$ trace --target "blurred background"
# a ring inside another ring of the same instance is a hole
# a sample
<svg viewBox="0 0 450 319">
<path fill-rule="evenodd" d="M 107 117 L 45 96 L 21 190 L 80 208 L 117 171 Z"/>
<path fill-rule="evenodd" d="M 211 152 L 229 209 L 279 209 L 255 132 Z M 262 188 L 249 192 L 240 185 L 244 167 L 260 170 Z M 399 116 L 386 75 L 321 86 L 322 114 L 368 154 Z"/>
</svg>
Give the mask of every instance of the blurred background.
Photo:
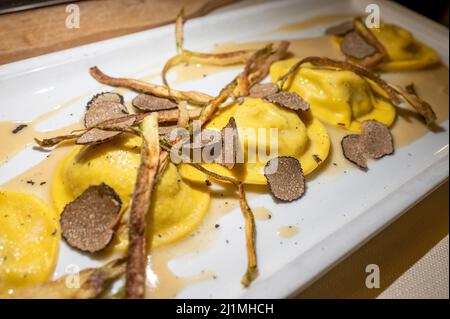
<svg viewBox="0 0 450 319">
<path fill-rule="evenodd" d="M 448 26 L 449 1 L 447 0 L 417 1 L 403 0 L 393 0 L 395 1 L 438 22 L 444 25 Z M 30 10 L 35 8 L 65 3 L 74 3 L 80 1 L 62 0 L 0 0 L 0 13 L 7 13 L 26 10 Z M 223 4 L 223 1 L 210 1 L 213 2 L 218 2 Z M 127 0 L 122 0 L 122 2 L 127 2 Z M 165 0 L 167 2 L 171 0 Z M 160 0 L 160 2 L 165 1 Z M 236 2 L 240 0 L 235 0 Z"/>
<path fill-rule="evenodd" d="M 436 21 L 448 27 L 449 23 L 449 0 L 442 0 L 420 1 L 400 0 L 396 0 L 396 2 Z"/>
</svg>

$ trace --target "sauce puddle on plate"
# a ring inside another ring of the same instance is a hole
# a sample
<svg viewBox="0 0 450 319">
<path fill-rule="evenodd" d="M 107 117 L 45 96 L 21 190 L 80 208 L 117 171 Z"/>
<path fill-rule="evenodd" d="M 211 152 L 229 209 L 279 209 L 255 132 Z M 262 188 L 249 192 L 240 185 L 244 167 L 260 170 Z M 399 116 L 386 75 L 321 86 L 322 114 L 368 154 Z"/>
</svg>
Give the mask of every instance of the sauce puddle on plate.
<svg viewBox="0 0 450 319">
<path fill-rule="evenodd" d="M 256 220 L 265 221 L 269 220 L 272 218 L 272 214 L 271 211 L 264 207 L 255 207 L 251 209 Z"/>
<path fill-rule="evenodd" d="M 60 106 L 42 115 L 30 122 L 6 121 L 0 121 L 0 135 L 2 138 L 0 144 L 0 166 L 9 160 L 15 155 L 29 146 L 37 145 L 34 138 L 43 139 L 67 134 L 74 130 L 82 128 L 83 126 L 80 121 L 60 128 L 55 130 L 45 131 L 38 131 L 36 127 L 66 107 L 64 106 Z M 12 132 L 18 129 L 20 125 L 24 127 L 15 133 Z M 70 102 L 66 105 L 69 106 Z"/>
<path fill-rule="evenodd" d="M 286 225 L 288 226 L 283 226 L 277 229 L 277 235 L 283 238 L 289 238 L 295 235 L 299 232 L 299 228 L 296 226 L 290 225 Z"/>
</svg>

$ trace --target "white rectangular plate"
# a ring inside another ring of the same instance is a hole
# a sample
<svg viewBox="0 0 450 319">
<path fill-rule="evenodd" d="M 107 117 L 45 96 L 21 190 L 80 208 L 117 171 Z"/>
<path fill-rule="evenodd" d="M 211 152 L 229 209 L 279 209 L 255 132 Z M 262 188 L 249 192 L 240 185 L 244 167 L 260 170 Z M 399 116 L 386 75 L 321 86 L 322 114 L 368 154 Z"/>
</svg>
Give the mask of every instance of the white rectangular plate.
<svg viewBox="0 0 450 319">
<path fill-rule="evenodd" d="M 274 213 L 271 221 L 257 224 L 257 247 L 260 269 L 260 277 L 247 289 L 241 288 L 240 279 L 245 270 L 246 258 L 243 232 L 239 228 L 243 222 L 240 212 L 236 209 L 222 218 L 219 234 L 199 253 L 174 260 L 170 265 L 173 271 L 181 276 L 195 274 L 203 270 L 213 271 L 217 276 L 217 280 L 204 281 L 187 287 L 177 296 L 181 298 L 233 298 L 288 297 L 299 291 L 395 219 L 448 178 L 448 120 L 441 124 L 446 132 L 426 135 L 397 151 L 395 155 L 371 164 L 370 173 L 363 173 L 356 169 L 334 177 L 320 176 L 308 183 L 308 193 L 302 200 L 288 204 L 276 204 L 268 194 L 251 198 L 250 206 L 264 206 Z M 48 130 L 64 126 L 72 119 L 66 115 L 74 112 L 74 118 L 81 117 L 86 103 L 94 93 L 104 90 L 88 73 L 89 67 L 96 65 L 109 74 L 138 78 L 157 72 L 168 57 L 174 54 L 173 25 L 155 29 L 0 66 L 0 120 L 29 121 L 74 97 L 84 96 L 72 106 L 46 121 L 39 129 Z M 195 50 L 210 50 L 214 44 L 230 41 L 243 42 L 261 40 L 277 40 L 284 36 L 280 33 L 269 32 L 283 25 L 322 15 L 349 13 L 363 14 L 367 3 L 379 3 L 383 20 L 401 25 L 410 30 L 419 38 L 438 51 L 444 63 L 448 66 L 448 30 L 420 16 L 394 4 L 382 1 L 306 1 L 276 1 L 235 11 L 221 13 L 192 20 L 185 26 L 186 47 Z M 30 148 L 21 153 L 0 168 L 0 184 L 41 160 L 45 155 Z M 77 263 L 81 268 L 99 263 L 76 253 L 62 243 L 56 274 L 62 274 L 67 264 Z M 212 76 L 202 83 L 201 90 L 213 95 L 238 71 L 228 71 Z M 283 240 L 282 245 L 275 231 L 282 225 L 299 225 L 300 231 L 295 237 Z M 322 34 L 327 24 L 290 34 L 291 37 L 308 37 Z M 197 82 L 182 84 L 181 89 L 199 88 Z"/>
</svg>

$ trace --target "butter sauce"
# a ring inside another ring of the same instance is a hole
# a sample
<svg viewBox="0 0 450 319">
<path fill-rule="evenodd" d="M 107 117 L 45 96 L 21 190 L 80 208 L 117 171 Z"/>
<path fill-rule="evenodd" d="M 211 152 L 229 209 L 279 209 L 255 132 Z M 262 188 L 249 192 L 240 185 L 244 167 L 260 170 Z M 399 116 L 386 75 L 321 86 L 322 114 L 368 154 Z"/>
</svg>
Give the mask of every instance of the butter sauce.
<svg viewBox="0 0 450 319">
<path fill-rule="evenodd" d="M 289 225 L 285 226 L 283 226 L 279 228 L 277 232 L 278 236 L 282 237 L 283 238 L 288 238 L 292 237 L 298 233 L 299 229 L 297 226 Z"/>
<path fill-rule="evenodd" d="M 264 207 L 255 207 L 251 209 L 256 220 L 262 221 L 266 221 L 271 219 L 272 218 L 272 214 L 271 211 Z"/>
</svg>

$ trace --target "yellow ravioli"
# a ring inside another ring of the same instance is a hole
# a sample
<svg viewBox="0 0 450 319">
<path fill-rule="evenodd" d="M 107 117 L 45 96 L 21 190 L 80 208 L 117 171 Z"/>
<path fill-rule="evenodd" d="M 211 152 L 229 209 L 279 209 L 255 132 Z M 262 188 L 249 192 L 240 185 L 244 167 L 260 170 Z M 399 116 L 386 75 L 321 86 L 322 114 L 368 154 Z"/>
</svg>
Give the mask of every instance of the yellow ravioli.
<svg viewBox="0 0 450 319">
<path fill-rule="evenodd" d="M 228 122 L 230 117 L 234 117 L 239 131 L 239 147 L 244 153 L 244 163 L 237 163 L 234 168 L 230 170 L 219 164 L 207 163 L 201 164 L 206 168 L 222 175 L 236 177 L 249 184 L 268 184 L 263 172 L 266 162 L 275 156 L 270 154 L 270 128 L 278 129 L 277 150 L 277 156 L 293 156 L 299 160 L 305 174 L 309 174 L 320 165 L 319 158 L 323 161 L 327 158 L 330 146 L 329 138 L 325 128 L 318 120 L 313 118 L 309 112 L 302 112 L 300 116 L 295 112 L 271 103 L 264 102 L 260 99 L 247 98 L 242 104 L 234 104 L 223 109 L 206 125 L 207 129 L 221 130 Z M 182 164 L 179 169 L 182 176 L 191 180 L 202 182 L 208 177 L 188 164 Z M 257 155 L 253 160 L 249 154 L 249 144 L 251 150 L 256 145 L 263 148 L 264 152 L 267 156 L 261 158 Z M 261 134 L 257 129 L 265 129 L 265 142 Z"/>
<path fill-rule="evenodd" d="M 379 29 L 374 28 L 370 30 L 378 40 L 384 47 L 388 55 L 387 60 L 376 66 L 377 70 L 390 72 L 422 69 L 435 64 L 439 63 L 440 59 L 437 53 L 431 48 L 415 38 L 410 32 L 399 26 L 388 24 L 381 24 Z M 338 46 L 340 42 L 341 37 L 333 36 L 333 40 Z"/>
<path fill-rule="evenodd" d="M 361 122 L 370 119 L 374 119 L 391 127 L 395 119 L 396 113 L 395 109 L 382 91 L 368 80 L 357 75 L 350 71 L 321 68 L 317 68 L 307 64 L 298 70 L 286 83 L 288 90 L 298 93 L 310 104 L 311 110 L 314 116 L 327 123 L 353 131 L 358 132 L 361 130 Z M 296 58 L 286 60 L 277 62 L 272 65 L 270 72 L 273 81 L 275 81 L 287 72 L 292 65 L 300 60 Z"/>
<path fill-rule="evenodd" d="M 53 272 L 57 259 L 60 234 L 56 213 L 41 200 L 29 194 L 18 192 L 0 190 L 0 294 L 6 294 L 11 289 L 33 286 L 45 282 Z"/>
<path fill-rule="evenodd" d="M 440 60 L 438 54 L 430 47 L 416 39 L 414 37 L 410 32 L 398 26 L 389 24 L 382 24 L 379 30 L 375 29 L 373 33 L 385 48 L 388 54 L 388 60 L 377 66 L 377 69 L 384 71 L 400 71 L 421 69 L 439 62 Z"/>
<path fill-rule="evenodd" d="M 58 212 L 62 212 L 66 204 L 72 201 L 88 187 L 92 185 L 104 182 L 115 190 L 121 198 L 124 208 L 128 205 L 133 192 L 137 171 L 140 161 L 140 151 L 141 139 L 136 137 L 117 138 L 110 142 L 86 147 L 76 146 L 59 165 L 52 184 L 52 197 Z M 169 164 L 156 185 L 153 193 L 151 210 L 148 215 L 153 219 L 148 222 L 152 227 L 152 246 L 157 247 L 177 240 L 191 232 L 201 221 L 208 208 L 210 199 L 209 191 L 207 185 L 192 185 L 182 179 L 177 170 L 176 166 Z M 116 248 L 121 249 L 126 248 L 128 239 L 125 233 L 114 240 Z"/>
</svg>

